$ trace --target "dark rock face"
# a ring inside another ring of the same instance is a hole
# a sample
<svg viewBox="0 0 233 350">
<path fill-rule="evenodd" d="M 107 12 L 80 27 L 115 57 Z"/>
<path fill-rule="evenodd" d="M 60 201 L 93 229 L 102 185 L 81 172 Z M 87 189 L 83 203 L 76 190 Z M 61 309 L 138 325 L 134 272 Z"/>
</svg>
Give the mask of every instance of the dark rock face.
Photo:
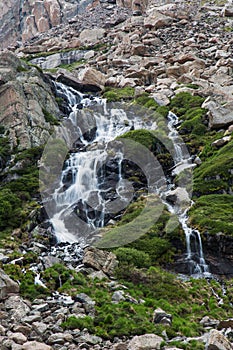
<svg viewBox="0 0 233 350">
<path fill-rule="evenodd" d="M 215 235 L 210 235 L 207 233 L 203 235 L 205 239 L 204 244 L 207 259 L 210 265 L 211 273 L 221 276 L 223 275 L 229 278 L 233 278 L 233 237 L 224 235 L 220 233 Z"/>
</svg>

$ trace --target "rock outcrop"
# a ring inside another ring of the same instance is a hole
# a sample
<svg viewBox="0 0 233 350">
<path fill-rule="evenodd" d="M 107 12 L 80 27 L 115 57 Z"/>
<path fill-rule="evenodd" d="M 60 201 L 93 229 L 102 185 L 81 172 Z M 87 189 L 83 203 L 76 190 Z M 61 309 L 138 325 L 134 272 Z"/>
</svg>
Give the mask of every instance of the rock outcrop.
<svg viewBox="0 0 233 350">
<path fill-rule="evenodd" d="M 5 131 L 9 138 L 11 148 L 16 147 L 20 149 L 30 148 L 44 144 L 50 135 L 51 126 L 46 116 L 53 115 L 55 119 L 59 116 L 60 112 L 54 96 L 49 82 L 41 72 L 37 68 L 26 65 L 11 52 L 5 51 L 0 54 L 0 124 L 4 125 Z"/>
<path fill-rule="evenodd" d="M 0 269 L 0 299 L 2 299 L 6 298 L 9 294 L 14 293 L 18 293 L 19 291 L 19 285 L 14 281 L 7 275 L 6 275 L 2 269 Z"/>
</svg>

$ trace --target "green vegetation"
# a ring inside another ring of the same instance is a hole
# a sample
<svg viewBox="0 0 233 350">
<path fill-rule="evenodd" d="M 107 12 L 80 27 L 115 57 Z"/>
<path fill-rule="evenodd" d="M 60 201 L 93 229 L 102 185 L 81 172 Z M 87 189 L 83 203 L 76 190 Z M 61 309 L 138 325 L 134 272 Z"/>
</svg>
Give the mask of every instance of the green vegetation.
<svg viewBox="0 0 233 350">
<path fill-rule="evenodd" d="M 52 125 L 58 125 L 60 124 L 58 119 L 50 113 L 47 110 L 43 108 L 42 111 L 44 115 L 45 121 L 51 124 Z"/>
<path fill-rule="evenodd" d="M 130 87 L 120 88 L 111 88 L 107 87 L 104 92 L 103 97 L 107 99 L 108 102 L 114 102 L 124 100 L 129 100 L 133 99 L 134 95 L 134 88 Z"/>
<path fill-rule="evenodd" d="M 147 93 L 143 93 L 143 94 L 135 98 L 134 103 L 145 107 L 146 108 L 152 109 L 155 110 L 159 107 L 159 105 L 154 99 L 154 98 L 149 97 L 149 94 Z"/>
<path fill-rule="evenodd" d="M 191 208 L 190 213 L 190 220 L 192 225 L 198 227 L 202 231 L 207 231 L 212 234 L 222 232 L 228 235 L 233 235 L 233 195 L 223 195 L 219 194 L 217 195 L 213 194 L 209 195 L 202 196 L 195 201 L 195 205 Z"/>
</svg>

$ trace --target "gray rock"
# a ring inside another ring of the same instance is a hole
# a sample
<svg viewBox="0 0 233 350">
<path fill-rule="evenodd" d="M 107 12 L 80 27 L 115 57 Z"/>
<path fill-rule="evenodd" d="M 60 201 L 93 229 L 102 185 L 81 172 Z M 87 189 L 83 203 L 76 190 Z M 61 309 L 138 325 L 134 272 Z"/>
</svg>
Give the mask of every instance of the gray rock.
<svg viewBox="0 0 233 350">
<path fill-rule="evenodd" d="M 205 350 L 232 350 L 233 346 L 232 345 L 224 335 L 220 332 L 216 330 L 211 330 L 209 334 L 209 337 L 206 344 Z"/>
<path fill-rule="evenodd" d="M 224 104 L 223 106 L 214 101 L 213 101 L 208 98 L 203 104 L 202 106 L 203 108 L 207 108 L 209 110 L 208 114 L 209 118 L 209 127 L 213 129 L 218 129 L 222 127 L 227 127 L 233 123 L 233 102 Z"/>
<path fill-rule="evenodd" d="M 160 348 L 161 343 L 163 342 L 163 338 L 154 334 L 147 334 L 139 336 L 134 336 L 131 340 L 128 345 L 127 350 L 159 350 Z"/>
<path fill-rule="evenodd" d="M 23 334 L 18 332 L 16 333 L 12 333 L 8 335 L 9 339 L 12 339 L 15 343 L 23 345 L 21 344 L 23 344 L 27 341 L 27 337 Z"/>
<path fill-rule="evenodd" d="M 122 301 L 126 300 L 125 295 L 124 297 L 125 292 L 121 290 L 117 290 L 119 291 L 115 291 L 112 296 L 112 302 L 116 303 L 120 303 L 118 302 Z"/>
<path fill-rule="evenodd" d="M 14 322 L 20 321 L 27 315 L 30 310 L 30 308 L 26 302 L 19 296 L 15 295 L 17 296 L 10 296 L 5 302 L 5 307 L 8 311 L 11 318 Z"/>
<path fill-rule="evenodd" d="M 97 270 L 101 270 L 108 275 L 112 275 L 114 271 L 114 270 L 118 264 L 118 262 L 116 258 L 116 255 L 111 252 L 103 251 L 99 249 L 93 247 L 89 247 L 85 249 L 84 255 L 83 262 L 86 266 L 91 267 Z"/>
<path fill-rule="evenodd" d="M 168 325 L 170 326 L 172 323 L 172 316 L 171 314 L 167 314 L 165 311 L 160 308 L 158 308 L 154 311 L 153 318 L 153 322 L 157 324 L 161 324 Z"/>
<path fill-rule="evenodd" d="M 101 337 L 96 336 L 94 335 L 86 334 L 79 337 L 80 342 L 81 341 L 83 341 L 89 344 L 94 345 L 101 343 L 103 342 L 101 341 L 103 341 Z"/>
<path fill-rule="evenodd" d="M 0 299 L 4 299 L 5 298 L 11 293 L 18 293 L 19 291 L 19 285 L 14 281 L 1 269 L 0 270 Z"/>
<path fill-rule="evenodd" d="M 42 343 L 35 341 L 27 341 L 29 342 L 24 343 L 22 347 L 22 350 L 52 350 L 52 347 L 43 343 Z"/>
<path fill-rule="evenodd" d="M 212 143 L 212 146 L 218 148 L 222 147 L 223 146 L 231 140 L 231 136 L 224 136 L 223 138 L 216 140 Z"/>
</svg>

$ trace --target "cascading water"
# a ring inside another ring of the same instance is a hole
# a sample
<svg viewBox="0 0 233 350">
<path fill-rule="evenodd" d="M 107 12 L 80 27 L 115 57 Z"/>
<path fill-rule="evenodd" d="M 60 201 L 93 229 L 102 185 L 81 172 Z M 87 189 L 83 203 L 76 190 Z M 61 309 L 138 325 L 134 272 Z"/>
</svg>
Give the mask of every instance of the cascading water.
<svg viewBox="0 0 233 350">
<path fill-rule="evenodd" d="M 188 217 L 187 212 L 190 207 L 188 207 L 184 209 L 178 208 L 175 213 L 178 215 L 179 221 L 185 234 L 187 251 L 186 256 L 186 260 L 189 267 L 189 271 L 191 275 L 202 276 L 210 277 L 210 275 L 208 266 L 205 260 L 203 250 L 201 236 L 199 231 L 188 226 Z M 168 136 L 172 140 L 174 147 L 174 153 L 173 157 L 175 164 L 173 171 L 173 175 L 178 175 L 184 170 L 194 166 L 193 165 L 190 156 L 185 147 L 183 143 L 180 143 L 180 138 L 178 133 L 174 126 L 178 124 L 178 117 L 173 113 L 169 111 L 168 118 L 168 128 L 170 131 Z M 169 206 L 169 208 L 172 213 L 174 213 L 174 207 Z M 194 203 L 190 199 L 190 206 Z"/>
<path fill-rule="evenodd" d="M 55 209 L 50 221 L 54 229 L 58 241 L 79 242 L 86 244 L 88 238 L 96 229 L 104 226 L 112 218 L 107 207 L 113 198 L 120 198 L 120 208 L 125 208 L 132 199 L 128 182 L 122 177 L 122 164 L 124 156 L 121 149 L 108 147 L 115 139 L 130 130 L 141 129 L 155 130 L 157 126 L 153 118 L 145 118 L 134 113 L 126 113 L 123 109 L 114 107 L 106 109 L 105 101 L 97 98 L 91 98 L 80 93 L 75 90 L 60 83 L 56 83 L 57 95 L 65 96 L 69 106 L 69 119 L 73 131 L 76 135 L 74 150 L 66 161 L 58 188 L 54 191 L 53 198 Z M 187 208 L 173 206 L 164 200 L 169 210 L 178 216 L 186 237 L 187 250 L 186 261 L 190 268 L 190 274 L 199 276 L 208 275 L 208 267 L 204 258 L 200 233 L 196 230 L 191 229 L 188 225 Z M 169 112 L 168 119 L 168 138 L 172 141 L 173 149 L 171 153 L 174 162 L 173 175 L 179 175 L 182 171 L 194 167 L 184 144 L 175 128 L 178 120 L 175 114 Z M 161 197 L 167 196 L 163 181 L 161 186 L 153 189 L 154 193 L 160 193 Z M 106 182 L 106 171 L 102 171 L 107 163 L 110 169 L 110 182 Z M 82 107 L 90 107 L 91 112 L 88 108 L 85 112 Z M 71 220 L 74 213 L 76 220 Z M 174 185 L 170 184 L 169 189 Z"/>
<path fill-rule="evenodd" d="M 121 109 L 112 108 L 107 111 L 103 101 L 97 98 L 91 99 L 71 88 L 57 82 L 56 87 L 59 93 L 67 97 L 70 112 L 69 117 L 73 128 L 77 134 L 79 148 L 77 152 L 72 152 L 69 158 L 66 162 L 61 178 L 60 184 L 53 194 L 53 199 L 56 205 L 55 212 L 51 220 L 58 241 L 65 241 L 74 242 L 78 240 L 85 242 L 85 230 L 88 230 L 87 236 L 97 228 L 103 227 L 111 217 L 105 205 L 110 203 L 111 188 L 106 188 L 106 182 L 104 176 L 101 171 L 106 163 L 111 161 L 115 167 L 112 181 L 115 188 L 115 196 L 120 198 L 121 204 L 129 202 L 129 192 L 126 188 L 128 184 L 122 176 L 121 166 L 123 159 L 123 155 L 121 150 L 116 148 L 112 150 L 109 146 L 113 140 L 124 133 L 133 129 L 149 128 L 152 129 L 156 127 L 154 120 L 141 120 L 133 115 L 130 116 Z M 79 223 L 72 227 L 70 217 L 71 212 L 75 212 Z M 82 107 L 89 107 L 95 111 L 91 113 L 89 110 L 83 113 Z"/>
</svg>

